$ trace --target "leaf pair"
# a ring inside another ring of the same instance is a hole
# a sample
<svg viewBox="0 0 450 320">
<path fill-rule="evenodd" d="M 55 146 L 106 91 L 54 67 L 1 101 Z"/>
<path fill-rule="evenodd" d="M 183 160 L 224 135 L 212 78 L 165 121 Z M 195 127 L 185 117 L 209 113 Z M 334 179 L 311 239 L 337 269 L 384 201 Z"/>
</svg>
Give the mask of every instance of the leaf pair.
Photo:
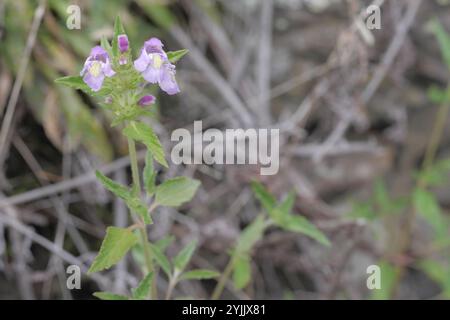
<svg viewBox="0 0 450 320">
<path fill-rule="evenodd" d="M 257 182 L 252 182 L 252 189 L 256 197 L 261 203 L 263 207 L 268 213 L 270 217 L 276 225 L 286 230 L 307 235 L 311 238 L 326 246 L 330 246 L 330 243 L 327 237 L 316 227 L 303 216 L 296 215 L 292 212 L 295 201 L 295 195 L 292 191 L 282 202 L 278 203 L 273 195 L 261 184 Z"/>
</svg>

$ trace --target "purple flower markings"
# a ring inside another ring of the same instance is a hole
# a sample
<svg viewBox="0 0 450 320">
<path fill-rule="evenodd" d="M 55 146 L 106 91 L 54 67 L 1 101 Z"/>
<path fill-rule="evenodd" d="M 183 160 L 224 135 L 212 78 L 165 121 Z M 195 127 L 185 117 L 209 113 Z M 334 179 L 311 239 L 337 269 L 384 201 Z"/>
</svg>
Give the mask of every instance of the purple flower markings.
<svg viewBox="0 0 450 320">
<path fill-rule="evenodd" d="M 138 102 L 138 104 L 141 106 L 147 106 L 155 103 L 156 99 L 153 95 L 144 95 Z"/>
<path fill-rule="evenodd" d="M 138 59 L 134 61 L 134 66 L 136 70 L 140 72 L 145 80 L 151 83 L 158 83 L 161 89 L 170 95 L 176 94 L 180 92 L 178 85 L 175 78 L 175 65 L 171 64 L 164 50 L 162 49 L 163 45 L 159 39 L 155 38 L 152 38 L 145 42 Z"/>
<path fill-rule="evenodd" d="M 110 59 L 106 51 L 100 46 L 96 46 L 91 50 L 90 55 L 87 59 L 81 72 L 80 71 L 80 75 L 83 76 L 83 81 L 95 92 L 100 90 L 102 86 L 105 76 L 110 77 L 116 74 L 111 67 Z"/>
<path fill-rule="evenodd" d="M 121 53 L 128 51 L 129 45 L 128 38 L 126 34 L 123 34 L 118 36 L 118 46 Z"/>
</svg>

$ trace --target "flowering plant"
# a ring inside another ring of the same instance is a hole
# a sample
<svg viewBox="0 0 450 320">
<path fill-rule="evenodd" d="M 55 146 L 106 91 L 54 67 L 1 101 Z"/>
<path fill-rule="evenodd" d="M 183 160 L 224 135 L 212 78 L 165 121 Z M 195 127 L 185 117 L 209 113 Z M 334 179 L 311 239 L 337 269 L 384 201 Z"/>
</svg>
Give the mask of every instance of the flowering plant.
<svg viewBox="0 0 450 320">
<path fill-rule="evenodd" d="M 153 223 L 151 215 L 159 206 L 176 207 L 192 199 L 201 183 L 197 180 L 179 176 L 156 185 L 155 161 L 164 167 L 168 167 L 161 144 L 153 129 L 141 120 L 142 116 L 151 115 L 147 108 L 157 100 L 153 95 L 144 92 L 148 84 L 157 84 L 166 94 L 173 95 L 179 93 L 180 89 L 175 76 L 175 63 L 186 54 L 187 50 L 168 52 L 164 51 L 162 42 L 156 38 L 151 38 L 145 42 L 137 59 L 133 61 L 128 38 L 118 17 L 115 23 L 112 45 L 103 37 L 100 45 L 93 48 L 85 62 L 79 76 L 70 76 L 57 79 L 56 82 L 83 91 L 92 96 L 104 98 L 103 106 L 113 114 L 112 126 L 123 125 L 122 134 L 127 137 L 133 182 L 131 187 L 124 186 L 97 172 L 97 178 L 106 188 L 124 201 L 130 210 L 135 223 L 127 228 L 108 227 L 99 252 L 89 269 L 90 273 L 102 271 L 111 267 L 120 261 L 133 248 L 136 260 L 143 261 L 144 278 L 132 292 L 131 297 L 108 292 L 97 292 L 93 294 L 99 298 L 108 300 L 159 298 L 156 282 L 159 269 L 164 272 L 168 280 L 166 299 L 170 298 L 175 287 L 179 281 L 187 280 L 220 278 L 211 296 L 214 300 L 221 296 L 228 278 L 232 276 L 235 289 L 243 289 L 249 284 L 251 277 L 251 251 L 269 227 L 277 227 L 292 232 L 304 234 L 326 246 L 331 245 L 327 237 L 305 218 L 294 214 L 293 209 L 295 198 L 293 192 L 281 202 L 277 202 L 273 195 L 260 184 L 255 182 L 253 186 L 253 192 L 264 208 L 264 212 L 258 215 L 243 231 L 236 241 L 234 249 L 230 251 L 230 261 L 222 273 L 205 269 L 185 271 L 196 247 L 195 241 L 188 244 L 172 259 L 165 256 L 164 251 L 172 241 L 172 237 L 162 239 L 155 243 L 149 242 L 146 226 Z M 141 143 L 148 148 L 142 176 L 139 171 L 136 152 L 136 142 Z M 146 202 L 141 189 L 141 175 L 146 198 L 151 198 L 150 205 Z"/>
<path fill-rule="evenodd" d="M 145 261 L 144 278 L 130 297 L 104 292 L 94 293 L 100 299 L 143 299 L 149 297 L 157 300 L 158 294 L 156 285 L 157 269 L 154 264 L 155 260 L 168 276 L 170 284 L 166 297 L 170 297 L 171 292 L 178 281 L 185 279 L 215 278 L 219 273 L 208 270 L 200 270 L 184 271 L 195 249 L 195 242 L 189 243 L 171 262 L 164 256 L 161 242 L 154 245 L 148 241 L 146 226 L 153 223 L 151 215 L 158 206 L 176 207 L 190 200 L 194 195 L 200 184 L 197 180 L 181 177 L 174 178 L 157 185 L 154 160 L 164 167 L 168 167 L 161 144 L 153 129 L 141 120 L 142 116 L 151 115 L 147 108 L 157 100 L 154 96 L 145 92 L 148 84 L 156 84 L 169 95 L 179 94 L 180 90 L 175 77 L 175 64 L 188 50 L 181 50 L 173 52 L 165 52 L 161 41 L 156 38 L 151 38 L 143 44 L 138 58 L 134 61 L 131 53 L 129 41 L 119 18 L 115 22 L 112 45 L 106 38 L 102 38 L 101 45 L 93 48 L 85 62 L 79 76 L 69 76 L 57 79 L 56 82 L 83 91 L 92 96 L 104 98 L 103 106 L 113 114 L 112 126 L 124 125 L 122 132 L 128 141 L 133 183 L 131 187 L 122 185 L 97 172 L 97 177 L 104 186 L 127 204 L 135 223 L 127 228 L 108 227 L 99 252 L 89 269 L 89 273 L 98 272 L 109 268 L 117 263 L 133 248 L 139 248 Z M 141 187 L 141 176 L 138 165 L 136 151 L 136 143 L 141 143 L 147 147 L 146 161 L 142 176 L 146 197 L 152 200 L 149 206 L 145 200 Z"/>
</svg>

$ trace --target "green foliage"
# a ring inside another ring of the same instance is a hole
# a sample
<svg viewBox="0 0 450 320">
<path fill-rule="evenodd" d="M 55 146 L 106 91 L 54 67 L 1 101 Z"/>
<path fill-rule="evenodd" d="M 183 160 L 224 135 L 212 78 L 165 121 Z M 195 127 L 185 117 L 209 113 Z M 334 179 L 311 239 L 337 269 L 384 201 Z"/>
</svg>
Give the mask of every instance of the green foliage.
<svg viewBox="0 0 450 320">
<path fill-rule="evenodd" d="M 116 57 L 119 55 L 118 40 L 118 36 L 122 34 L 125 34 L 125 31 L 120 18 L 119 16 L 116 16 L 114 27 L 114 34 L 112 42 L 112 52 L 114 57 Z"/>
<path fill-rule="evenodd" d="M 171 63 L 175 63 L 177 62 L 189 52 L 190 51 L 186 49 L 182 49 L 182 50 L 175 51 L 171 51 L 167 52 L 167 56 L 169 60 Z"/>
<path fill-rule="evenodd" d="M 124 200 L 126 204 L 132 212 L 137 214 L 142 217 L 143 221 L 147 224 L 151 224 L 153 223 L 150 216 L 148 212 L 147 206 L 143 203 L 141 199 L 134 195 L 133 191 L 126 187 L 119 184 L 108 178 L 98 171 L 96 173 L 97 178 L 103 185 L 107 189 L 113 193 L 118 197 Z"/>
<path fill-rule="evenodd" d="M 129 300 L 129 297 L 109 292 L 96 292 L 92 294 L 94 295 L 94 296 L 102 300 Z"/>
<path fill-rule="evenodd" d="M 106 231 L 106 235 L 104 239 L 99 252 L 93 263 L 88 271 L 90 273 L 101 271 L 109 268 L 119 262 L 122 258 L 128 251 L 138 240 L 137 236 L 132 233 L 129 229 L 124 229 L 116 227 L 108 227 Z"/>
<path fill-rule="evenodd" d="M 295 192 L 290 192 L 286 198 L 278 204 L 277 204 L 274 196 L 270 194 L 268 190 L 261 184 L 257 182 L 252 182 L 252 189 L 256 197 L 261 203 L 264 208 L 268 213 L 274 224 L 286 230 L 306 235 L 326 246 L 330 246 L 330 243 L 326 236 L 303 216 L 296 215 L 292 212 L 295 201 Z"/>
<path fill-rule="evenodd" d="M 192 199 L 201 183 L 197 180 L 184 177 L 177 177 L 166 181 L 156 187 L 155 196 L 155 202 L 159 205 L 173 207 L 177 207 L 188 201 Z"/>
<path fill-rule="evenodd" d="M 196 248 L 197 244 L 195 240 L 191 242 L 178 253 L 173 260 L 173 263 L 175 267 L 175 271 L 178 273 L 182 272 L 186 267 L 190 260 Z"/>
<path fill-rule="evenodd" d="M 132 298 L 138 300 L 143 300 L 150 295 L 151 286 L 154 274 L 150 271 L 139 284 L 138 287 L 132 290 Z"/>
<path fill-rule="evenodd" d="M 150 244 L 149 245 L 151 249 L 152 255 L 160 267 L 161 267 L 168 277 L 170 277 L 172 273 L 170 261 L 167 259 L 160 247 Z"/>
<path fill-rule="evenodd" d="M 250 257 L 247 255 L 237 255 L 234 262 L 233 279 L 233 283 L 237 290 L 238 289 L 242 289 L 246 287 L 249 283 L 251 279 L 251 266 Z"/>
<path fill-rule="evenodd" d="M 444 61 L 449 69 L 450 71 L 450 38 L 440 22 L 436 19 L 434 19 L 429 23 L 428 27 L 430 31 L 434 34 L 438 41 Z"/>
<path fill-rule="evenodd" d="M 377 264 L 380 268 L 381 284 L 381 288 L 372 291 L 371 299 L 376 300 L 389 300 L 392 296 L 395 284 L 398 274 L 398 269 L 388 262 L 386 261 L 382 261 Z"/>
<path fill-rule="evenodd" d="M 169 167 L 167 163 L 164 156 L 164 151 L 160 142 L 158 138 L 151 127 L 148 126 L 141 122 L 137 122 L 133 121 L 123 130 L 123 134 L 127 137 L 140 142 L 146 145 L 151 152 L 155 160 L 159 163 L 165 167 Z"/>
<path fill-rule="evenodd" d="M 111 89 L 106 85 L 100 90 L 96 92 L 93 91 L 83 80 L 81 76 L 67 76 L 56 79 L 55 82 L 58 84 L 64 85 L 71 88 L 79 90 L 81 90 L 92 96 L 103 96 L 108 95 L 111 91 Z"/>
<path fill-rule="evenodd" d="M 185 280 L 199 280 L 212 279 L 216 278 L 221 274 L 216 271 L 204 269 L 197 269 L 189 271 L 188 271 L 184 273 L 179 277 L 180 281 Z"/>
<path fill-rule="evenodd" d="M 143 173 L 143 180 L 145 189 L 148 195 L 153 195 L 156 189 L 156 179 L 157 173 L 154 169 L 153 162 L 153 158 L 152 154 L 150 150 L 147 150 L 145 161 L 145 165 Z"/>
<path fill-rule="evenodd" d="M 414 206 L 418 214 L 433 227 L 438 237 L 443 237 L 447 236 L 447 228 L 448 226 L 444 218 L 440 207 L 434 194 L 421 188 L 416 188 L 413 194 L 413 200 Z"/>
</svg>

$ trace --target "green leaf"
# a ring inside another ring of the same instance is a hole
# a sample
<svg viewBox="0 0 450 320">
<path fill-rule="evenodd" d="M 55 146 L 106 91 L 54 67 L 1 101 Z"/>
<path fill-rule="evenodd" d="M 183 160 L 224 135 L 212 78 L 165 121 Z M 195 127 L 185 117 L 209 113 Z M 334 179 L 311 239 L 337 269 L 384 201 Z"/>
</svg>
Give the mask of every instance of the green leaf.
<svg viewBox="0 0 450 320">
<path fill-rule="evenodd" d="M 151 152 L 155 160 L 165 167 L 169 167 L 164 157 L 164 151 L 158 138 L 150 127 L 141 122 L 131 122 L 129 126 L 128 126 L 123 130 L 123 134 L 127 137 L 140 142 L 146 145 Z"/>
<path fill-rule="evenodd" d="M 191 200 L 195 194 L 197 190 L 200 185 L 200 181 L 192 179 L 185 177 L 179 177 L 167 180 L 158 186 L 157 186 L 155 194 L 155 202 L 160 205 L 164 206 L 175 207 L 182 205 L 182 204 Z"/>
<path fill-rule="evenodd" d="M 102 300 L 129 300 L 129 297 L 122 295 L 116 294 L 109 292 L 96 292 L 92 294 L 94 295 L 94 296 Z"/>
<path fill-rule="evenodd" d="M 153 257 L 169 278 L 171 275 L 171 265 L 169 261 L 166 257 L 163 252 L 158 246 L 151 244 L 149 244 L 152 254 Z"/>
<path fill-rule="evenodd" d="M 304 234 L 308 236 L 322 244 L 326 246 L 330 246 L 331 244 L 326 236 L 310 222 L 306 218 L 302 216 L 294 215 L 290 215 L 285 218 L 283 222 L 280 226 L 286 230 L 299 233 Z"/>
<path fill-rule="evenodd" d="M 392 298 L 393 292 L 394 287 L 398 273 L 398 269 L 388 262 L 382 260 L 379 264 L 381 275 L 380 273 L 381 279 L 381 288 L 372 291 L 371 299 L 376 300 L 387 300 Z"/>
<path fill-rule="evenodd" d="M 108 53 L 111 58 L 112 56 L 112 48 L 109 42 L 105 36 L 102 36 L 101 39 L 101 47 Z"/>
<path fill-rule="evenodd" d="M 436 282 L 444 288 L 448 278 L 448 273 L 445 267 L 440 263 L 436 261 L 428 259 L 428 260 L 421 261 L 419 264 L 420 267 L 432 280 Z"/>
<path fill-rule="evenodd" d="M 440 186 L 445 184 L 449 182 L 450 164 L 450 159 L 446 159 L 435 162 L 430 168 L 428 168 L 418 174 L 418 179 L 427 185 L 432 186 Z"/>
<path fill-rule="evenodd" d="M 236 256 L 234 263 L 233 276 L 233 283 L 236 288 L 240 290 L 241 289 L 245 288 L 247 286 L 251 279 L 251 268 L 250 257 L 247 255 Z"/>
<path fill-rule="evenodd" d="M 269 214 L 276 205 L 276 200 L 274 196 L 260 183 L 256 181 L 252 181 L 251 186 L 256 198 L 260 201 L 263 207 Z"/>
<path fill-rule="evenodd" d="M 119 55 L 118 40 L 118 36 L 122 34 L 125 34 L 125 31 L 120 18 L 119 16 L 116 16 L 114 27 L 114 34 L 112 42 L 112 51 L 114 56 L 116 57 Z"/>
<path fill-rule="evenodd" d="M 137 214 L 141 216 L 146 224 L 151 224 L 152 222 L 151 218 L 148 212 L 147 206 L 143 203 L 141 199 L 133 195 L 130 189 L 118 183 L 117 183 L 105 176 L 100 172 L 96 170 L 96 175 L 98 180 L 104 185 L 104 187 L 117 196 L 125 201 L 130 210 Z"/>
<path fill-rule="evenodd" d="M 181 50 L 175 51 L 171 51 L 167 52 L 167 56 L 169 60 L 171 63 L 175 63 L 179 61 L 182 57 L 186 55 L 189 51 L 188 49 L 183 49 Z"/>
<path fill-rule="evenodd" d="M 429 89 L 428 87 L 427 93 L 428 99 L 432 102 L 437 104 L 441 104 L 447 101 L 449 97 L 449 93 L 448 89 L 444 90 L 440 88 L 435 85 L 432 85 Z"/>
<path fill-rule="evenodd" d="M 156 189 L 156 187 L 155 183 L 157 174 L 155 170 L 154 169 L 153 162 L 153 158 L 152 154 L 150 150 L 147 150 L 145 161 L 145 165 L 144 169 L 143 176 L 144 185 L 145 189 L 149 195 L 153 195 Z"/>
<path fill-rule="evenodd" d="M 428 223 L 433 227 L 438 237 L 442 237 L 446 236 L 447 231 L 447 227 L 446 222 L 443 217 L 441 209 L 436 198 L 432 193 L 418 187 L 413 194 L 413 200 L 414 206 L 419 215 Z"/>
<path fill-rule="evenodd" d="M 294 192 L 290 192 L 284 201 L 271 210 L 269 212 L 270 217 L 274 220 L 274 222 L 278 224 L 282 224 L 282 221 L 291 214 L 295 201 L 295 194 Z"/>
<path fill-rule="evenodd" d="M 196 248 L 197 244 L 195 240 L 191 242 L 178 253 L 173 260 L 174 265 L 176 270 L 180 271 L 179 272 L 183 271 L 189 262 Z"/>
<path fill-rule="evenodd" d="M 171 235 L 168 235 L 164 237 L 156 242 L 155 245 L 157 247 L 163 252 L 165 251 L 167 247 L 171 245 L 175 239 L 175 237 Z"/>
<path fill-rule="evenodd" d="M 433 32 L 439 44 L 443 58 L 448 68 L 450 69 L 450 38 L 448 34 L 445 30 L 442 25 L 438 19 L 434 19 L 428 24 L 429 29 Z"/>
<path fill-rule="evenodd" d="M 106 235 L 104 239 L 99 252 L 93 263 L 87 273 L 92 273 L 100 271 L 109 268 L 121 260 L 128 251 L 138 240 L 137 236 L 132 233 L 129 229 L 125 229 L 116 227 L 108 227 L 106 231 Z"/>
<path fill-rule="evenodd" d="M 143 300 L 147 297 L 149 296 L 150 291 L 153 277 L 153 273 L 151 272 L 147 274 L 147 276 L 139 283 L 138 287 L 132 290 L 132 295 L 133 299 L 139 300 Z"/>
<path fill-rule="evenodd" d="M 246 254 L 251 250 L 258 240 L 259 241 L 262 237 L 263 233 L 267 226 L 266 222 L 263 215 L 259 215 L 253 222 L 244 229 L 239 238 L 236 246 L 235 253 L 239 255 Z"/>
<path fill-rule="evenodd" d="M 210 279 L 217 278 L 221 274 L 215 271 L 203 269 L 196 269 L 184 273 L 181 275 L 180 280 L 197 280 Z"/>
<path fill-rule="evenodd" d="M 124 200 L 128 200 L 131 197 L 130 190 L 126 187 L 110 179 L 97 170 L 96 172 L 96 176 L 98 180 L 102 183 L 105 188 L 120 198 Z"/>
<path fill-rule="evenodd" d="M 64 85 L 74 89 L 81 90 L 92 96 L 103 96 L 109 94 L 111 90 L 105 87 L 100 90 L 96 92 L 91 89 L 83 80 L 84 79 L 80 76 L 67 76 L 55 79 L 55 83 Z"/>
</svg>

